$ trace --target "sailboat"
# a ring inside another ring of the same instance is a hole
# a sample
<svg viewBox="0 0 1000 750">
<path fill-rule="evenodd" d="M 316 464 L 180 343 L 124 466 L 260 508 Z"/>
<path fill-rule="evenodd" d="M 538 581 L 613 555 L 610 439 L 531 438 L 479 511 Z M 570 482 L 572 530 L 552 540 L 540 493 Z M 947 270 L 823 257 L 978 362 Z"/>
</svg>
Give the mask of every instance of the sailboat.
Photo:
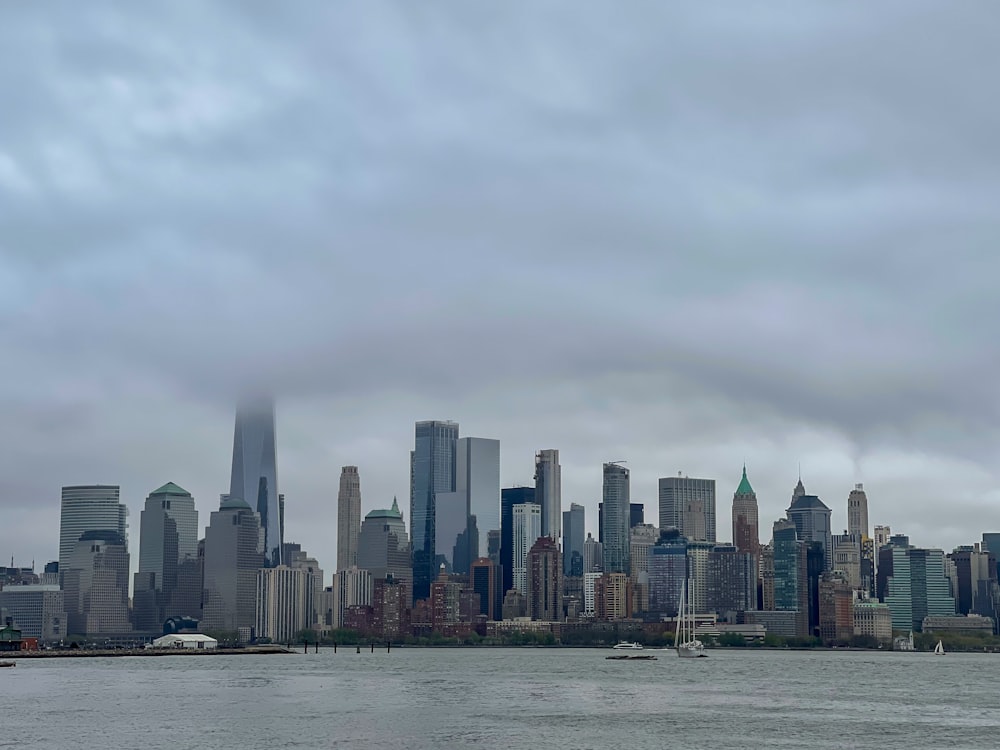
<svg viewBox="0 0 1000 750">
<path fill-rule="evenodd" d="M 934 655 L 945 655 L 945 653 L 942 642 L 943 641 L 939 640 L 936 645 L 934 651 Z"/>
<path fill-rule="evenodd" d="M 694 636 L 695 625 L 693 613 L 690 612 L 690 603 L 688 598 L 687 581 L 683 580 L 679 603 L 674 643 L 679 657 L 689 658 L 708 657 L 704 650 L 704 644 Z"/>
</svg>

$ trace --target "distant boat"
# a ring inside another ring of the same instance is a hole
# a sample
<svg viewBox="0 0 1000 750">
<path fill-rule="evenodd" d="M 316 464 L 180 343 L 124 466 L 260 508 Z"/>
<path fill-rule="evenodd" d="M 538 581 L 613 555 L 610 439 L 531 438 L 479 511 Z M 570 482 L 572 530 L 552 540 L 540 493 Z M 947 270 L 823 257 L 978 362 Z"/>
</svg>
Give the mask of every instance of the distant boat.
<svg viewBox="0 0 1000 750">
<path fill-rule="evenodd" d="M 941 640 L 939 640 L 936 645 L 933 653 L 936 655 L 945 655 L 945 651 Z"/>
<path fill-rule="evenodd" d="M 628 642 L 622 641 L 615 645 L 612 649 L 619 650 L 643 650 L 644 646 L 637 642 Z"/>
<path fill-rule="evenodd" d="M 13 661 L 0 661 L 0 668 L 7 667 L 15 667 L 16 663 Z"/>
<path fill-rule="evenodd" d="M 608 660 L 657 660 L 657 656 L 650 654 L 637 655 L 623 654 L 617 654 L 615 655 L 610 655 L 605 658 Z"/>
<path fill-rule="evenodd" d="M 693 613 L 690 612 L 690 603 L 688 599 L 688 593 L 685 579 L 682 584 L 674 643 L 679 657 L 688 658 L 708 657 L 704 650 L 704 644 L 694 636 L 695 625 Z"/>
</svg>

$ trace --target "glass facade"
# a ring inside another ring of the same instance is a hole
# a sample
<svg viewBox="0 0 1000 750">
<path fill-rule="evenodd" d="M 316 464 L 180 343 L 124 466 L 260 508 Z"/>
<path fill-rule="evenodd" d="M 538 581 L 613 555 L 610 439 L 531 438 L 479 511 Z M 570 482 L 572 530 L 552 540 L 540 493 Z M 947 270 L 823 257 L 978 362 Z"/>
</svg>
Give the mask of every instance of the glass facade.
<svg viewBox="0 0 1000 750">
<path fill-rule="evenodd" d="M 229 497 L 242 500 L 257 512 L 264 535 L 264 561 L 267 566 L 281 565 L 281 516 L 276 474 L 276 449 L 274 404 L 269 398 L 242 402 L 236 413 L 231 481 Z"/>
<path fill-rule="evenodd" d="M 120 502 L 120 486 L 101 485 L 63 486 L 61 496 L 59 566 L 60 571 L 65 570 L 78 541 L 84 532 L 100 530 L 114 530 L 127 541 L 127 507 Z"/>
<path fill-rule="evenodd" d="M 675 527 L 679 529 L 684 536 L 692 540 L 716 542 L 716 491 L 715 480 L 692 478 L 680 476 L 659 479 L 659 528 Z"/>
<path fill-rule="evenodd" d="M 563 512 L 563 575 L 581 577 L 584 572 L 585 514 L 585 507 L 572 502 L 568 511 Z"/>
<path fill-rule="evenodd" d="M 430 596 L 430 583 L 437 578 L 436 552 L 436 501 L 439 493 L 455 492 L 455 458 L 459 427 L 458 423 L 447 421 L 425 421 L 415 423 L 415 447 L 411 455 L 411 529 L 413 549 L 413 600 L 426 599 Z"/>
<path fill-rule="evenodd" d="M 604 573 L 618 572 L 630 574 L 630 531 L 629 470 L 617 463 L 604 463 L 603 468 L 603 496 L 602 533 L 604 548 Z"/>
</svg>

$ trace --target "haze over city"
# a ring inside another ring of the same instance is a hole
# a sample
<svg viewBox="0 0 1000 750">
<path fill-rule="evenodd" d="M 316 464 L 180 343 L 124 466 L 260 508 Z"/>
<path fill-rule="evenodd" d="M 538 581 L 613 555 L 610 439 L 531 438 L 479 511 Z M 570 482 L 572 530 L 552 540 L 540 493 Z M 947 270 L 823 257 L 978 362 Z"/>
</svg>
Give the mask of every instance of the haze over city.
<svg viewBox="0 0 1000 750">
<path fill-rule="evenodd" d="M 678 473 L 717 479 L 721 519 L 746 463 L 759 499 L 761 530 L 783 515 L 798 477 L 833 510 L 833 531 L 846 527 L 845 499 L 857 481 L 867 489 L 872 524 L 887 523 L 920 545 L 951 549 L 1000 528 L 995 339 L 988 327 L 998 316 L 996 128 L 1000 105 L 990 94 L 997 58 L 984 3 L 908 2 L 753 8 L 738 2 L 680 9 L 650 2 L 592 8 L 584 17 L 568 2 L 511 10 L 382 3 L 317 7 L 308 15 L 278 5 L 174 4 L 157 10 L 108 2 L 62 6 L 56 19 L 32 4 L 9 4 L 0 14 L 0 343 L 5 354 L 0 380 L 0 553 L 23 565 L 57 558 L 60 486 L 93 483 L 121 484 L 136 552 L 138 512 L 148 492 L 171 480 L 194 494 L 203 527 L 229 485 L 235 403 L 246 392 L 271 392 L 277 400 L 278 484 L 287 501 L 287 535 L 334 570 L 339 467 L 359 466 L 363 512 L 399 501 L 409 526 L 409 456 L 415 420 L 456 420 L 465 434 L 501 440 L 502 486 L 531 483 L 537 449 L 560 449 L 563 505 L 583 503 L 594 535 L 604 461 L 628 460 L 633 498 L 656 519 L 656 479 Z"/>
</svg>

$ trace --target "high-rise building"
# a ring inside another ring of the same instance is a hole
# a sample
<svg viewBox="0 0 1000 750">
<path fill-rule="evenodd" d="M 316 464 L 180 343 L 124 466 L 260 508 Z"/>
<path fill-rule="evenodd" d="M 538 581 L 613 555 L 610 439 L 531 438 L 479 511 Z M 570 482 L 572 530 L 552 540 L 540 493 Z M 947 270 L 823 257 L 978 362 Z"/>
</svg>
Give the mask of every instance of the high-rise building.
<svg viewBox="0 0 1000 750">
<path fill-rule="evenodd" d="M 256 634 L 258 638 L 267 638 L 276 643 L 291 643 L 301 630 L 311 628 L 314 624 L 310 603 L 315 585 L 315 577 L 306 568 L 293 568 L 283 564 L 273 568 L 263 568 L 257 571 L 256 588 Z"/>
<path fill-rule="evenodd" d="M 826 643 L 836 643 L 847 644 L 854 634 L 854 613 L 853 608 L 854 592 L 850 583 L 837 570 L 823 574 L 818 584 L 818 629 L 820 638 Z"/>
<path fill-rule="evenodd" d="M 273 401 L 268 398 L 244 401 L 239 405 L 236 415 L 231 480 L 229 498 L 243 501 L 258 514 L 259 522 L 264 534 L 264 565 L 273 567 L 281 564 L 281 552 L 282 536 L 276 466 L 275 414 Z"/>
<path fill-rule="evenodd" d="M 486 557 L 480 557 L 472 563 L 470 571 L 470 583 L 472 590 L 479 594 L 480 608 L 480 614 L 484 615 L 490 620 L 500 619 L 502 610 L 502 602 L 500 572 L 499 566 L 492 560 Z"/>
<path fill-rule="evenodd" d="M 733 543 L 739 552 L 758 555 L 760 544 L 759 535 L 758 504 L 756 494 L 747 478 L 746 466 L 744 465 L 741 480 L 733 496 L 732 511 L 732 533 Z"/>
<path fill-rule="evenodd" d="M 955 594 L 957 613 L 961 615 L 977 614 L 993 618 L 995 623 L 1000 612 L 1000 591 L 997 584 L 997 566 L 996 555 L 975 545 L 957 547 L 947 558 L 954 564 L 956 581 Z"/>
<path fill-rule="evenodd" d="M 561 566 L 560 553 L 556 542 L 550 536 L 542 535 L 533 544 L 528 554 L 527 565 L 528 570 L 526 600 L 529 615 L 533 620 L 556 621 L 561 620 L 562 603 L 561 598 Z"/>
<path fill-rule="evenodd" d="M 585 507 L 572 502 L 569 510 L 563 512 L 563 576 L 581 577 L 584 572 L 585 514 Z"/>
<path fill-rule="evenodd" d="M 727 617 L 732 613 L 737 613 L 756 608 L 757 556 L 747 552 L 743 552 L 733 545 L 715 545 L 708 555 L 708 567 L 706 605 L 706 612 L 714 612 L 721 617 Z"/>
<path fill-rule="evenodd" d="M 203 612 L 202 629 L 237 632 L 242 628 L 252 630 L 256 624 L 256 602 L 257 572 L 264 564 L 264 530 L 260 527 L 260 516 L 242 498 L 229 496 L 220 503 L 219 510 L 211 513 L 204 543 L 203 574 Z"/>
<path fill-rule="evenodd" d="M 120 490 L 119 486 L 105 485 L 79 485 L 62 487 L 60 523 L 59 570 L 64 572 L 80 538 L 85 532 L 111 530 L 116 532 L 127 542 L 127 507 L 119 500 Z"/>
<path fill-rule="evenodd" d="M 944 552 L 938 549 L 924 549 L 910 546 L 907 537 L 899 535 L 890 538 L 890 543 L 879 550 L 878 581 L 878 598 L 890 607 L 893 629 L 921 631 L 924 618 L 930 616 L 953 616 L 956 611 L 956 602 L 950 591 L 949 579 L 946 574 Z"/>
<path fill-rule="evenodd" d="M 839 572 L 845 581 L 855 590 L 862 590 L 861 570 L 862 566 L 862 557 L 864 538 L 858 533 L 851 533 L 846 530 L 843 534 L 831 536 L 832 548 L 832 559 L 831 570 Z"/>
<path fill-rule="evenodd" d="M 701 614 L 708 611 L 708 603 L 710 568 L 709 557 L 716 544 L 710 542 L 690 540 L 687 548 L 688 566 L 687 589 L 689 598 L 688 605 L 692 613 Z"/>
<path fill-rule="evenodd" d="M 649 549 L 657 543 L 660 537 L 659 529 L 654 526 L 646 524 L 639 524 L 630 529 L 630 554 L 631 574 L 633 585 L 645 582 L 641 577 L 648 573 L 648 557 Z"/>
<path fill-rule="evenodd" d="M 535 503 L 521 503 L 513 506 L 512 563 L 512 588 L 523 594 L 527 594 L 527 582 L 528 572 L 527 563 L 528 553 L 536 541 L 542 536 L 541 527 L 541 506 Z"/>
<path fill-rule="evenodd" d="M 408 592 L 412 582 L 412 572 L 409 543 L 404 522 L 395 497 L 391 509 L 376 509 L 367 514 L 361 526 L 357 567 L 370 571 L 374 581 L 390 577 L 406 585 Z"/>
<path fill-rule="evenodd" d="M 809 610 L 808 605 L 808 587 L 805 546 L 799 541 L 795 524 L 789 520 L 779 520 L 774 523 L 772 540 L 774 609 L 778 611 L 796 611 L 796 634 L 802 636 L 808 635 Z"/>
<path fill-rule="evenodd" d="M 411 521 L 413 572 L 413 601 L 430 597 L 430 584 L 438 576 L 438 563 L 436 559 L 436 513 L 437 497 L 439 493 L 450 493 L 455 491 L 455 463 L 459 424 L 449 421 L 422 421 L 415 424 L 415 447 L 411 454 Z"/>
<path fill-rule="evenodd" d="M 500 528 L 500 444 L 498 440 L 466 437 L 456 441 L 454 492 L 438 492 L 436 503 L 436 559 L 439 565 L 442 561 L 449 572 L 464 575 L 468 573 L 472 561 L 488 551 L 488 532 Z"/>
<path fill-rule="evenodd" d="M 561 467 L 559 461 L 559 451 L 555 449 L 548 449 L 537 452 L 535 459 L 535 500 L 542 508 L 542 534 L 555 540 L 558 544 L 561 534 Z"/>
<path fill-rule="evenodd" d="M 126 539 L 118 531 L 112 529 L 85 531 L 78 540 L 63 572 L 64 601 L 68 618 L 67 633 L 71 635 L 88 635 L 120 634 L 132 631 L 129 616 L 129 556 Z"/>
<path fill-rule="evenodd" d="M 628 575 L 630 571 L 629 549 L 630 491 L 629 470 L 619 463 L 612 462 L 603 464 L 603 516 L 604 572 L 609 573 L 621 572 Z"/>
<path fill-rule="evenodd" d="M 361 523 L 361 500 L 360 479 L 357 466 L 344 466 L 341 473 L 338 497 L 337 570 L 358 566 L 358 548 Z"/>
<path fill-rule="evenodd" d="M 180 613 L 168 613 L 167 609 L 177 585 L 179 567 L 184 559 L 197 559 L 198 537 L 198 514 L 191 494 L 174 483 L 170 482 L 150 493 L 140 514 L 140 533 L 139 566 L 134 578 L 133 597 L 133 621 L 136 631 L 159 633 L 167 616 Z"/>
<path fill-rule="evenodd" d="M 881 547 L 889 543 L 891 536 L 891 528 L 887 525 L 876 525 L 874 528 L 874 532 L 873 536 L 875 545 L 876 554 Z"/>
<path fill-rule="evenodd" d="M 372 587 L 372 621 L 373 631 L 381 637 L 390 640 L 400 637 L 408 626 L 408 619 L 410 595 L 409 589 L 400 582 L 390 578 L 373 580 Z"/>
<path fill-rule="evenodd" d="M 634 503 L 630 503 L 630 529 L 644 524 L 644 512 L 645 508 L 644 503 Z"/>
<path fill-rule="evenodd" d="M 868 508 L 868 500 L 862 484 L 858 483 L 855 487 L 849 494 L 847 502 L 848 510 L 848 533 L 858 535 L 862 537 L 867 537 L 869 533 Z"/>
<path fill-rule="evenodd" d="M 344 627 L 344 615 L 353 607 L 360 607 L 372 605 L 373 580 L 370 571 L 357 568 L 350 568 L 337 572 L 333 580 L 333 594 L 334 604 L 332 616 L 334 628 Z"/>
<path fill-rule="evenodd" d="M 688 557 L 687 553 L 688 541 L 675 526 L 660 530 L 659 540 L 647 552 L 649 612 L 675 617 L 678 611 L 682 587 L 688 576 Z"/>
<path fill-rule="evenodd" d="M 716 493 L 715 480 L 680 476 L 659 478 L 659 528 L 677 527 L 685 537 L 694 541 L 716 542 Z"/>
<path fill-rule="evenodd" d="M 502 575 L 502 587 L 504 596 L 513 586 L 513 561 L 514 557 L 513 548 L 514 529 L 513 522 L 513 508 L 517 505 L 535 502 L 535 487 L 512 487 L 501 490 L 501 522 L 500 563 Z"/>
<path fill-rule="evenodd" d="M 603 544 L 595 540 L 589 532 L 584 543 L 583 562 L 585 575 L 589 573 L 603 573 L 604 559 Z"/>
<path fill-rule="evenodd" d="M 624 573 L 604 573 L 595 582 L 595 616 L 597 620 L 614 621 L 625 619 L 631 616 L 632 610 L 632 589 L 628 576 Z"/>
<path fill-rule="evenodd" d="M 832 562 L 831 511 L 816 495 L 806 495 L 800 478 L 793 495 L 793 500 L 786 512 L 787 518 L 795 525 L 799 541 L 812 542 L 819 542 L 822 546 L 826 569 L 830 569 Z"/>
<path fill-rule="evenodd" d="M 67 615 L 65 607 L 64 594 L 57 584 L 35 584 L 33 585 L 13 585 L 0 590 L 0 611 L 12 620 L 14 627 L 22 631 L 22 638 L 37 638 L 41 642 L 60 641 L 67 636 Z"/>
</svg>

